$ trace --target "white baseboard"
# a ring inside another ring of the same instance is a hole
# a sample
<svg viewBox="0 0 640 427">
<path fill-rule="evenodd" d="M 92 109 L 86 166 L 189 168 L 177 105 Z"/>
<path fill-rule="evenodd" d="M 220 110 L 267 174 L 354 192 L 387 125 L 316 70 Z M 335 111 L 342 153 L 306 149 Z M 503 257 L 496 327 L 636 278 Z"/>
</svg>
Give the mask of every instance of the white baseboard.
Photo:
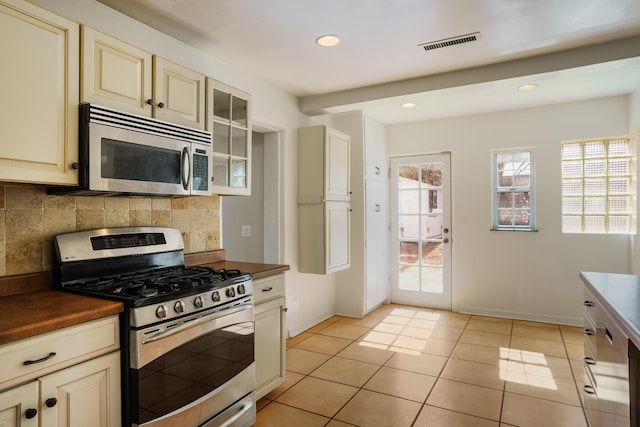
<svg viewBox="0 0 640 427">
<path fill-rule="evenodd" d="M 496 317 L 530 321 L 546 323 L 550 323 L 571 326 L 583 326 L 583 317 L 552 316 L 534 313 L 512 312 L 511 311 L 493 310 L 479 307 L 465 306 L 459 306 L 459 312 L 461 313 L 478 315 Z"/>
</svg>

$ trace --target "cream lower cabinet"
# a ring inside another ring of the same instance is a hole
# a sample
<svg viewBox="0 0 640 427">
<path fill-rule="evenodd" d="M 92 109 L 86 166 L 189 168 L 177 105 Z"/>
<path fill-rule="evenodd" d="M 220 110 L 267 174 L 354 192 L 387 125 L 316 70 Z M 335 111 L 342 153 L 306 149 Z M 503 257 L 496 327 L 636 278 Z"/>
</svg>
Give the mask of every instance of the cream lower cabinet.
<svg viewBox="0 0 640 427">
<path fill-rule="evenodd" d="M 79 49 L 79 24 L 22 0 L 0 0 L 0 51 L 2 55 L 2 65 L 0 69 L 0 91 L 2 98 L 0 105 L 0 181 L 33 183 L 77 185 L 78 175 L 74 165 L 78 160 Z"/>
<path fill-rule="evenodd" d="M 4 361 L 0 369 L 0 426 L 37 427 L 121 427 L 121 388 L 118 316 L 106 318 L 67 328 L 0 346 L 0 360 Z"/>
<path fill-rule="evenodd" d="M 286 307 L 284 288 L 284 274 L 278 275 L 253 281 L 255 301 L 254 315 L 255 319 L 255 351 L 256 373 L 256 399 L 259 399 L 274 389 L 285 380 L 286 366 L 285 357 L 287 332 L 285 319 Z"/>
</svg>

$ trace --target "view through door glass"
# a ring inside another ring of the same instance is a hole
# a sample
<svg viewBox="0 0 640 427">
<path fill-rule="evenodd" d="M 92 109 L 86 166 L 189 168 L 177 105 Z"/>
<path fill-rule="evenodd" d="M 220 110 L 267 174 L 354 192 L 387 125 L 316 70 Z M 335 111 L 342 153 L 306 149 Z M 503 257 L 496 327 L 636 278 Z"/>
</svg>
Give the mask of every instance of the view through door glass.
<svg viewBox="0 0 640 427">
<path fill-rule="evenodd" d="M 392 302 L 397 303 L 451 309 L 451 246 L 449 180 L 449 154 L 443 154 L 396 158 L 391 159 L 392 217 L 392 242 L 396 249 L 392 267 Z"/>
</svg>

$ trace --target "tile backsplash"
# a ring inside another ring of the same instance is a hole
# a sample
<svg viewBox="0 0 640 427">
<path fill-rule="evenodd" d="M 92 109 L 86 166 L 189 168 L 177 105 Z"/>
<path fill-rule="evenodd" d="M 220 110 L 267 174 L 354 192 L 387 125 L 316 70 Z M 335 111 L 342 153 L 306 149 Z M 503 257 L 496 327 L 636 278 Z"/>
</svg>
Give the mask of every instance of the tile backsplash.
<svg viewBox="0 0 640 427">
<path fill-rule="evenodd" d="M 199 196 L 173 199 L 165 198 L 50 196 L 42 186 L 0 185 L 0 276 L 30 273 L 51 270 L 53 253 L 52 239 L 55 235 L 69 232 L 108 227 L 135 226 L 159 226 L 176 228 L 181 231 L 185 245 L 185 253 L 193 253 L 220 249 L 220 205 L 219 196 Z"/>
</svg>

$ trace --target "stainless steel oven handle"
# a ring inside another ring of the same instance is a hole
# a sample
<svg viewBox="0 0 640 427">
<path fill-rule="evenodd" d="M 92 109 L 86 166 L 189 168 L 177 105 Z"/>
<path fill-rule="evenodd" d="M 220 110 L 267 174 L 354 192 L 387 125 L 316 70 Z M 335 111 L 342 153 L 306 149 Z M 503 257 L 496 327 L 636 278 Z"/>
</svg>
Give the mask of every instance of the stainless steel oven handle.
<svg viewBox="0 0 640 427">
<path fill-rule="evenodd" d="M 141 344 L 146 344 L 166 338 L 191 328 L 213 320 L 209 315 L 205 316 L 173 328 L 162 331 L 142 339 Z M 224 313 L 224 315 L 235 313 L 244 310 L 250 309 L 254 306 L 250 303 L 246 303 L 217 313 Z"/>
<path fill-rule="evenodd" d="M 251 409 L 253 405 L 253 401 L 248 401 L 250 402 L 247 402 L 240 408 L 236 414 L 220 425 L 220 427 L 226 427 L 230 426 L 247 412 Z"/>
</svg>

